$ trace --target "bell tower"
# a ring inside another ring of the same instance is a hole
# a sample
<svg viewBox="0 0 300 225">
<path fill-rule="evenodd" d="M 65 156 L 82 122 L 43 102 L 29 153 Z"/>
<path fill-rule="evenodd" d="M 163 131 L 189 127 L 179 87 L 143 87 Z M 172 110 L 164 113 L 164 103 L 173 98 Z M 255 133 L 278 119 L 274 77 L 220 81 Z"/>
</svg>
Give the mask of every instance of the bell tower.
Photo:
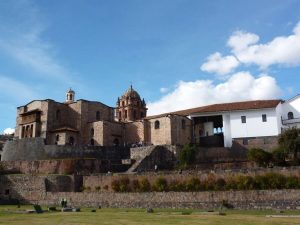
<svg viewBox="0 0 300 225">
<path fill-rule="evenodd" d="M 120 97 L 117 100 L 115 112 L 116 112 L 116 120 L 122 122 L 129 122 L 143 119 L 146 115 L 147 111 L 146 104 L 144 99 L 141 99 L 140 95 L 133 89 L 132 84 L 127 91 Z"/>
<path fill-rule="evenodd" d="M 66 99 L 65 103 L 70 104 L 68 103 L 73 103 L 75 98 L 75 93 L 71 88 L 67 91 L 66 95 Z"/>
</svg>

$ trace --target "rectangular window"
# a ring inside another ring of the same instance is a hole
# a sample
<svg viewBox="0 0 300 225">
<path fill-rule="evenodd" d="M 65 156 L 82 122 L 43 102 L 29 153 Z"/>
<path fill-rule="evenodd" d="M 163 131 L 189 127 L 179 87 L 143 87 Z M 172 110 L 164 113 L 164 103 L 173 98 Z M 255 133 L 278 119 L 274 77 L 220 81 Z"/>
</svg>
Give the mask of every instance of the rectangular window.
<svg viewBox="0 0 300 225">
<path fill-rule="evenodd" d="M 243 140 L 243 145 L 248 145 L 248 140 L 249 139 L 245 138 Z"/>
<path fill-rule="evenodd" d="M 246 116 L 241 116 L 241 121 L 242 123 L 246 123 Z"/>
<path fill-rule="evenodd" d="M 266 114 L 262 114 L 262 122 L 267 122 L 267 115 Z"/>
</svg>

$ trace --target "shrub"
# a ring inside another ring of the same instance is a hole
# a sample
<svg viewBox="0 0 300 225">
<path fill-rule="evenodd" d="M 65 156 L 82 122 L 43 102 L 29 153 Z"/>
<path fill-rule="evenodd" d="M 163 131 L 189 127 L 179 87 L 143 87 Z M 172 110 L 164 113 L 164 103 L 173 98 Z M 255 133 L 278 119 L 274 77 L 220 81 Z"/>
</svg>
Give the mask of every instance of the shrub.
<svg viewBox="0 0 300 225">
<path fill-rule="evenodd" d="M 193 145 L 186 144 L 182 149 L 179 154 L 179 158 L 180 164 L 181 166 L 185 167 L 192 164 L 194 162 L 196 154 L 196 147 Z"/>
<path fill-rule="evenodd" d="M 121 177 L 120 179 L 116 179 L 112 181 L 111 185 L 112 189 L 116 192 L 129 192 L 130 190 L 130 181 L 128 177 Z"/>
<path fill-rule="evenodd" d="M 181 182 L 177 180 L 172 180 L 171 182 L 170 180 L 169 186 L 169 190 L 172 191 L 178 192 L 183 191 L 187 190 L 186 189 L 186 185 L 184 181 L 182 182 Z"/>
<path fill-rule="evenodd" d="M 298 153 L 299 150 L 300 152 L 300 129 L 298 128 L 293 127 L 293 128 L 288 129 L 279 135 L 278 142 L 279 146 L 283 149 L 285 153 L 289 153 L 293 155 L 293 160 L 296 161 L 297 161 Z"/>
<path fill-rule="evenodd" d="M 140 189 L 138 189 L 142 192 L 147 192 L 151 191 L 151 185 L 147 178 L 145 177 L 144 177 L 139 181 Z"/>
<path fill-rule="evenodd" d="M 272 159 L 272 154 L 263 150 L 264 149 L 257 148 L 253 148 L 248 151 L 247 157 L 250 161 L 254 161 L 255 162 L 260 166 L 266 167 L 271 161 Z"/>
<path fill-rule="evenodd" d="M 111 182 L 111 186 L 112 190 L 116 192 L 120 192 L 120 181 L 117 179 L 116 179 Z"/>
<path fill-rule="evenodd" d="M 274 149 L 272 153 L 272 158 L 275 165 L 281 166 L 285 166 L 286 164 L 286 159 L 287 155 L 283 148 L 281 147 L 277 147 L 279 148 Z"/>
<path fill-rule="evenodd" d="M 101 187 L 100 186 L 96 186 L 95 189 L 98 193 L 101 189 Z"/>
<path fill-rule="evenodd" d="M 216 180 L 215 187 L 214 189 L 217 190 L 225 190 L 225 187 L 226 183 L 224 179 L 223 178 L 219 178 Z"/>
<path fill-rule="evenodd" d="M 240 175 L 235 178 L 236 179 L 235 183 L 236 185 L 236 189 L 239 190 L 250 190 L 255 189 L 256 186 L 254 178 L 250 176 L 244 176 Z"/>
<path fill-rule="evenodd" d="M 198 178 L 193 177 L 189 179 L 186 183 L 186 190 L 189 191 L 201 191 L 199 190 L 203 189 L 199 178 Z"/>
<path fill-rule="evenodd" d="M 103 188 L 104 190 L 108 190 L 109 188 L 109 186 L 108 185 L 104 185 Z"/>
<path fill-rule="evenodd" d="M 300 188 L 300 181 L 298 177 L 294 176 L 290 176 L 286 178 L 285 188 L 290 189 L 296 188 Z"/>
<path fill-rule="evenodd" d="M 214 174 L 210 173 L 211 174 L 208 174 L 206 178 L 203 183 L 204 183 L 204 186 L 205 190 L 215 190 L 215 188 L 216 178 Z"/>
<path fill-rule="evenodd" d="M 133 180 L 132 180 L 131 184 L 132 182 L 132 190 L 136 192 L 140 191 L 140 184 L 139 180 L 135 179 Z"/>
<path fill-rule="evenodd" d="M 156 179 L 152 189 L 155 191 L 161 192 L 166 191 L 168 191 L 168 184 L 166 179 L 162 177 L 160 177 Z"/>
</svg>

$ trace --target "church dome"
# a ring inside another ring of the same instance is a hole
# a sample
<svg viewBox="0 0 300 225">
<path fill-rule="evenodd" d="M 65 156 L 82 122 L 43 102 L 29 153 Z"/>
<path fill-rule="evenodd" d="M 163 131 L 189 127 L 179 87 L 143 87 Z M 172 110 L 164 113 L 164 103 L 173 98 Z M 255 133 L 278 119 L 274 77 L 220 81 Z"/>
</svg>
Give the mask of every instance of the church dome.
<svg viewBox="0 0 300 225">
<path fill-rule="evenodd" d="M 140 99 L 140 96 L 137 91 L 136 91 L 132 88 L 132 84 L 129 89 L 122 95 L 127 98 L 127 97 L 132 98 L 136 98 Z"/>
</svg>

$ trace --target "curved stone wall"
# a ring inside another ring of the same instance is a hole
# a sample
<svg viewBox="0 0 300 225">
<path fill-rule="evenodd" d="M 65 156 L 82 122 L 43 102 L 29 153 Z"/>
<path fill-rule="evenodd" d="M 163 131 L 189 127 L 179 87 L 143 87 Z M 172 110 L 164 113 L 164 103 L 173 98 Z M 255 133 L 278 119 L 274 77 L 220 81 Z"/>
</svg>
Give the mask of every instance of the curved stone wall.
<svg viewBox="0 0 300 225">
<path fill-rule="evenodd" d="M 113 160 L 119 160 L 123 159 L 130 158 L 129 148 L 123 147 L 115 147 L 93 146 L 67 146 L 49 145 L 45 145 L 43 138 L 30 138 L 26 139 L 22 139 L 11 141 L 7 141 L 4 146 L 1 161 L 18 161 L 22 160 L 26 161 L 41 160 L 55 159 L 78 158 L 91 158 Z"/>
</svg>

